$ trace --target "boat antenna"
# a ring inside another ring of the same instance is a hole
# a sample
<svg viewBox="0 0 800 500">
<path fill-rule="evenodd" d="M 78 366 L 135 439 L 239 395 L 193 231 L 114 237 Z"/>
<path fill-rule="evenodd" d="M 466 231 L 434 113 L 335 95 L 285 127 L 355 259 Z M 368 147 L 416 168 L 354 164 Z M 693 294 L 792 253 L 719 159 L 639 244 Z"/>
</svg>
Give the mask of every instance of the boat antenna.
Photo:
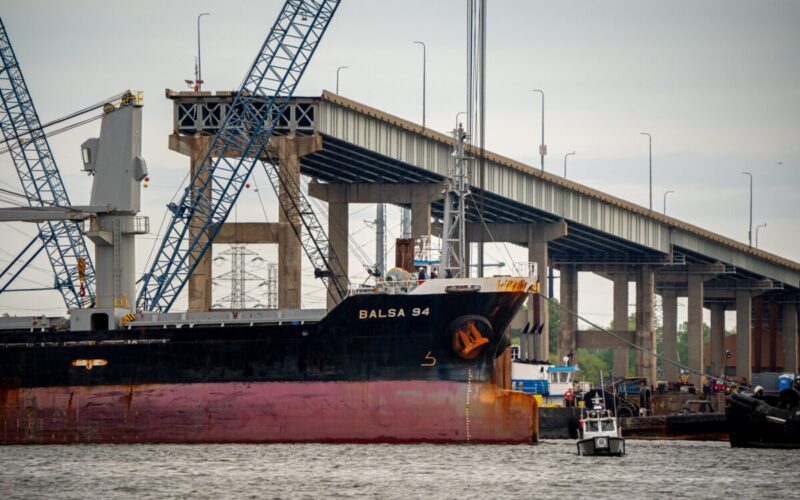
<svg viewBox="0 0 800 500">
<path fill-rule="evenodd" d="M 601 387 L 600 388 L 602 396 L 604 409 L 607 409 L 607 406 L 605 396 L 605 391 L 604 387 L 603 374 L 602 370 L 599 370 L 600 379 L 600 383 Z"/>
</svg>

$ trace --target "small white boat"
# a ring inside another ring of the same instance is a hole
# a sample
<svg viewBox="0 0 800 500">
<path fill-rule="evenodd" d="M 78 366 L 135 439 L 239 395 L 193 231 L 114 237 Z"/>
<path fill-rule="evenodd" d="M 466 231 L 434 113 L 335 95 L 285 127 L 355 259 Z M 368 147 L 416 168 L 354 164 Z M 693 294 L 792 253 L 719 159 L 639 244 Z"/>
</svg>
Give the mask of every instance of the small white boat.
<svg viewBox="0 0 800 500">
<path fill-rule="evenodd" d="M 593 409 L 589 410 L 584 409 L 579 422 L 579 440 L 577 444 L 578 454 L 582 456 L 593 455 L 600 455 L 623 456 L 625 452 L 625 441 L 621 434 L 616 418 L 610 410 L 605 409 L 599 395 L 593 401 Z"/>
</svg>

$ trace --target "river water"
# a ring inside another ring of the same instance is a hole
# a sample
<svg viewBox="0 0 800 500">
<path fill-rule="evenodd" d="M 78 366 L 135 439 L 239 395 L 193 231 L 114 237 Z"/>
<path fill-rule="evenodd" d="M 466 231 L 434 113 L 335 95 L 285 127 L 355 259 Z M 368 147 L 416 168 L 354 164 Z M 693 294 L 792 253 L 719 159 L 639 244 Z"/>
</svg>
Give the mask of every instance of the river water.
<svg viewBox="0 0 800 500">
<path fill-rule="evenodd" d="M 553 498 L 558 496 L 606 498 L 619 495 L 625 498 L 797 498 L 800 493 L 800 450 L 733 449 L 721 442 L 627 441 L 627 457 L 577 457 L 574 441 L 549 440 L 534 446 L 424 445 L 86 445 L 0 447 L 0 498 L 71 498 L 83 500 L 97 498 L 372 498 Z"/>
</svg>

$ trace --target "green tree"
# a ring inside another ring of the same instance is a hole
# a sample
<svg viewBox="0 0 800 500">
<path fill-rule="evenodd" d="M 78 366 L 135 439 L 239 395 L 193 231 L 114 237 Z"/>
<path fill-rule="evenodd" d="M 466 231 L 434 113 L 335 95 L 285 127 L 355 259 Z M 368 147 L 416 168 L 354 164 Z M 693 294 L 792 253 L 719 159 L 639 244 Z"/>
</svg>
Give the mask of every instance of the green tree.
<svg viewBox="0 0 800 500">
<path fill-rule="evenodd" d="M 548 303 L 548 310 L 549 316 L 548 321 L 549 343 L 548 348 L 552 358 L 554 354 L 557 358 L 558 344 L 558 337 L 560 326 L 561 308 L 557 299 L 553 298 Z"/>
<path fill-rule="evenodd" d="M 683 322 L 678 328 L 678 343 L 677 341 L 679 361 L 682 365 L 686 365 L 688 360 L 688 322 Z M 702 326 L 703 330 L 703 342 L 710 342 L 710 326 L 704 322 Z M 658 352 L 663 353 L 663 349 Z"/>
<path fill-rule="evenodd" d="M 580 370 L 578 376 L 579 379 L 591 382 L 598 387 L 600 383 L 600 372 L 602 371 L 604 377 L 608 378 L 611 374 L 611 368 L 613 356 L 611 349 L 590 349 L 578 348 L 578 365 Z"/>
</svg>

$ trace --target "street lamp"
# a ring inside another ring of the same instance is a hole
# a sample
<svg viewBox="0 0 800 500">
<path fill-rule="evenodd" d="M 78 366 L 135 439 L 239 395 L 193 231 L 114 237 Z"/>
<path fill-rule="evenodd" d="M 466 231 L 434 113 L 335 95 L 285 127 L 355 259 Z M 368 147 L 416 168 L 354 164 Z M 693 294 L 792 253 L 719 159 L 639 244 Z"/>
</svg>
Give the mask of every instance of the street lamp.
<svg viewBox="0 0 800 500">
<path fill-rule="evenodd" d="M 541 94 L 541 120 L 542 118 L 541 134 L 542 134 L 540 147 L 539 148 L 539 152 L 541 159 L 541 170 L 544 171 L 544 157 L 547 151 L 544 138 L 544 94 L 543 90 L 538 89 L 534 89 L 533 92 L 537 92 Z"/>
<path fill-rule="evenodd" d="M 567 174 L 567 157 L 577 154 L 576 153 L 574 150 L 573 152 L 569 153 L 566 154 L 564 158 L 564 177 L 566 180 Z"/>
<path fill-rule="evenodd" d="M 663 199 L 663 214 L 666 215 L 666 207 L 667 195 L 676 192 L 672 190 L 668 190 L 664 192 Z"/>
<path fill-rule="evenodd" d="M 647 132 L 641 132 L 640 135 L 644 135 L 648 136 L 649 142 L 649 208 L 652 212 L 652 135 Z"/>
<path fill-rule="evenodd" d="M 196 91 L 200 91 L 202 83 L 203 83 L 201 71 L 201 50 L 200 19 L 204 16 L 209 16 L 211 13 L 202 13 L 197 16 L 197 50 L 198 54 L 197 59 L 196 89 Z"/>
<path fill-rule="evenodd" d="M 421 45 L 423 49 L 423 102 L 422 125 L 424 129 L 426 125 L 426 46 L 424 42 L 419 41 L 415 41 L 412 43 Z"/>
<path fill-rule="evenodd" d="M 466 113 L 468 112 L 458 112 L 456 115 L 456 121 L 455 128 L 457 129 L 459 126 L 459 116 L 468 114 Z"/>
<path fill-rule="evenodd" d="M 749 229 L 748 234 L 749 246 L 753 247 L 752 246 L 753 220 L 752 213 L 753 215 L 753 177 L 752 173 L 748 172 L 742 172 L 743 175 L 748 175 L 750 179 L 749 189 L 750 193 L 750 210 Z"/>
<path fill-rule="evenodd" d="M 349 69 L 349 67 L 347 66 L 341 66 L 337 68 L 336 75 L 336 93 L 338 96 L 339 92 L 339 80 L 340 70 L 345 69 Z"/>
<path fill-rule="evenodd" d="M 756 238 L 755 240 L 756 244 L 755 245 L 757 249 L 759 245 L 759 243 L 758 245 L 759 237 L 759 229 L 763 227 L 767 227 L 767 223 L 765 223 L 758 225 L 756 228 Z"/>
</svg>

